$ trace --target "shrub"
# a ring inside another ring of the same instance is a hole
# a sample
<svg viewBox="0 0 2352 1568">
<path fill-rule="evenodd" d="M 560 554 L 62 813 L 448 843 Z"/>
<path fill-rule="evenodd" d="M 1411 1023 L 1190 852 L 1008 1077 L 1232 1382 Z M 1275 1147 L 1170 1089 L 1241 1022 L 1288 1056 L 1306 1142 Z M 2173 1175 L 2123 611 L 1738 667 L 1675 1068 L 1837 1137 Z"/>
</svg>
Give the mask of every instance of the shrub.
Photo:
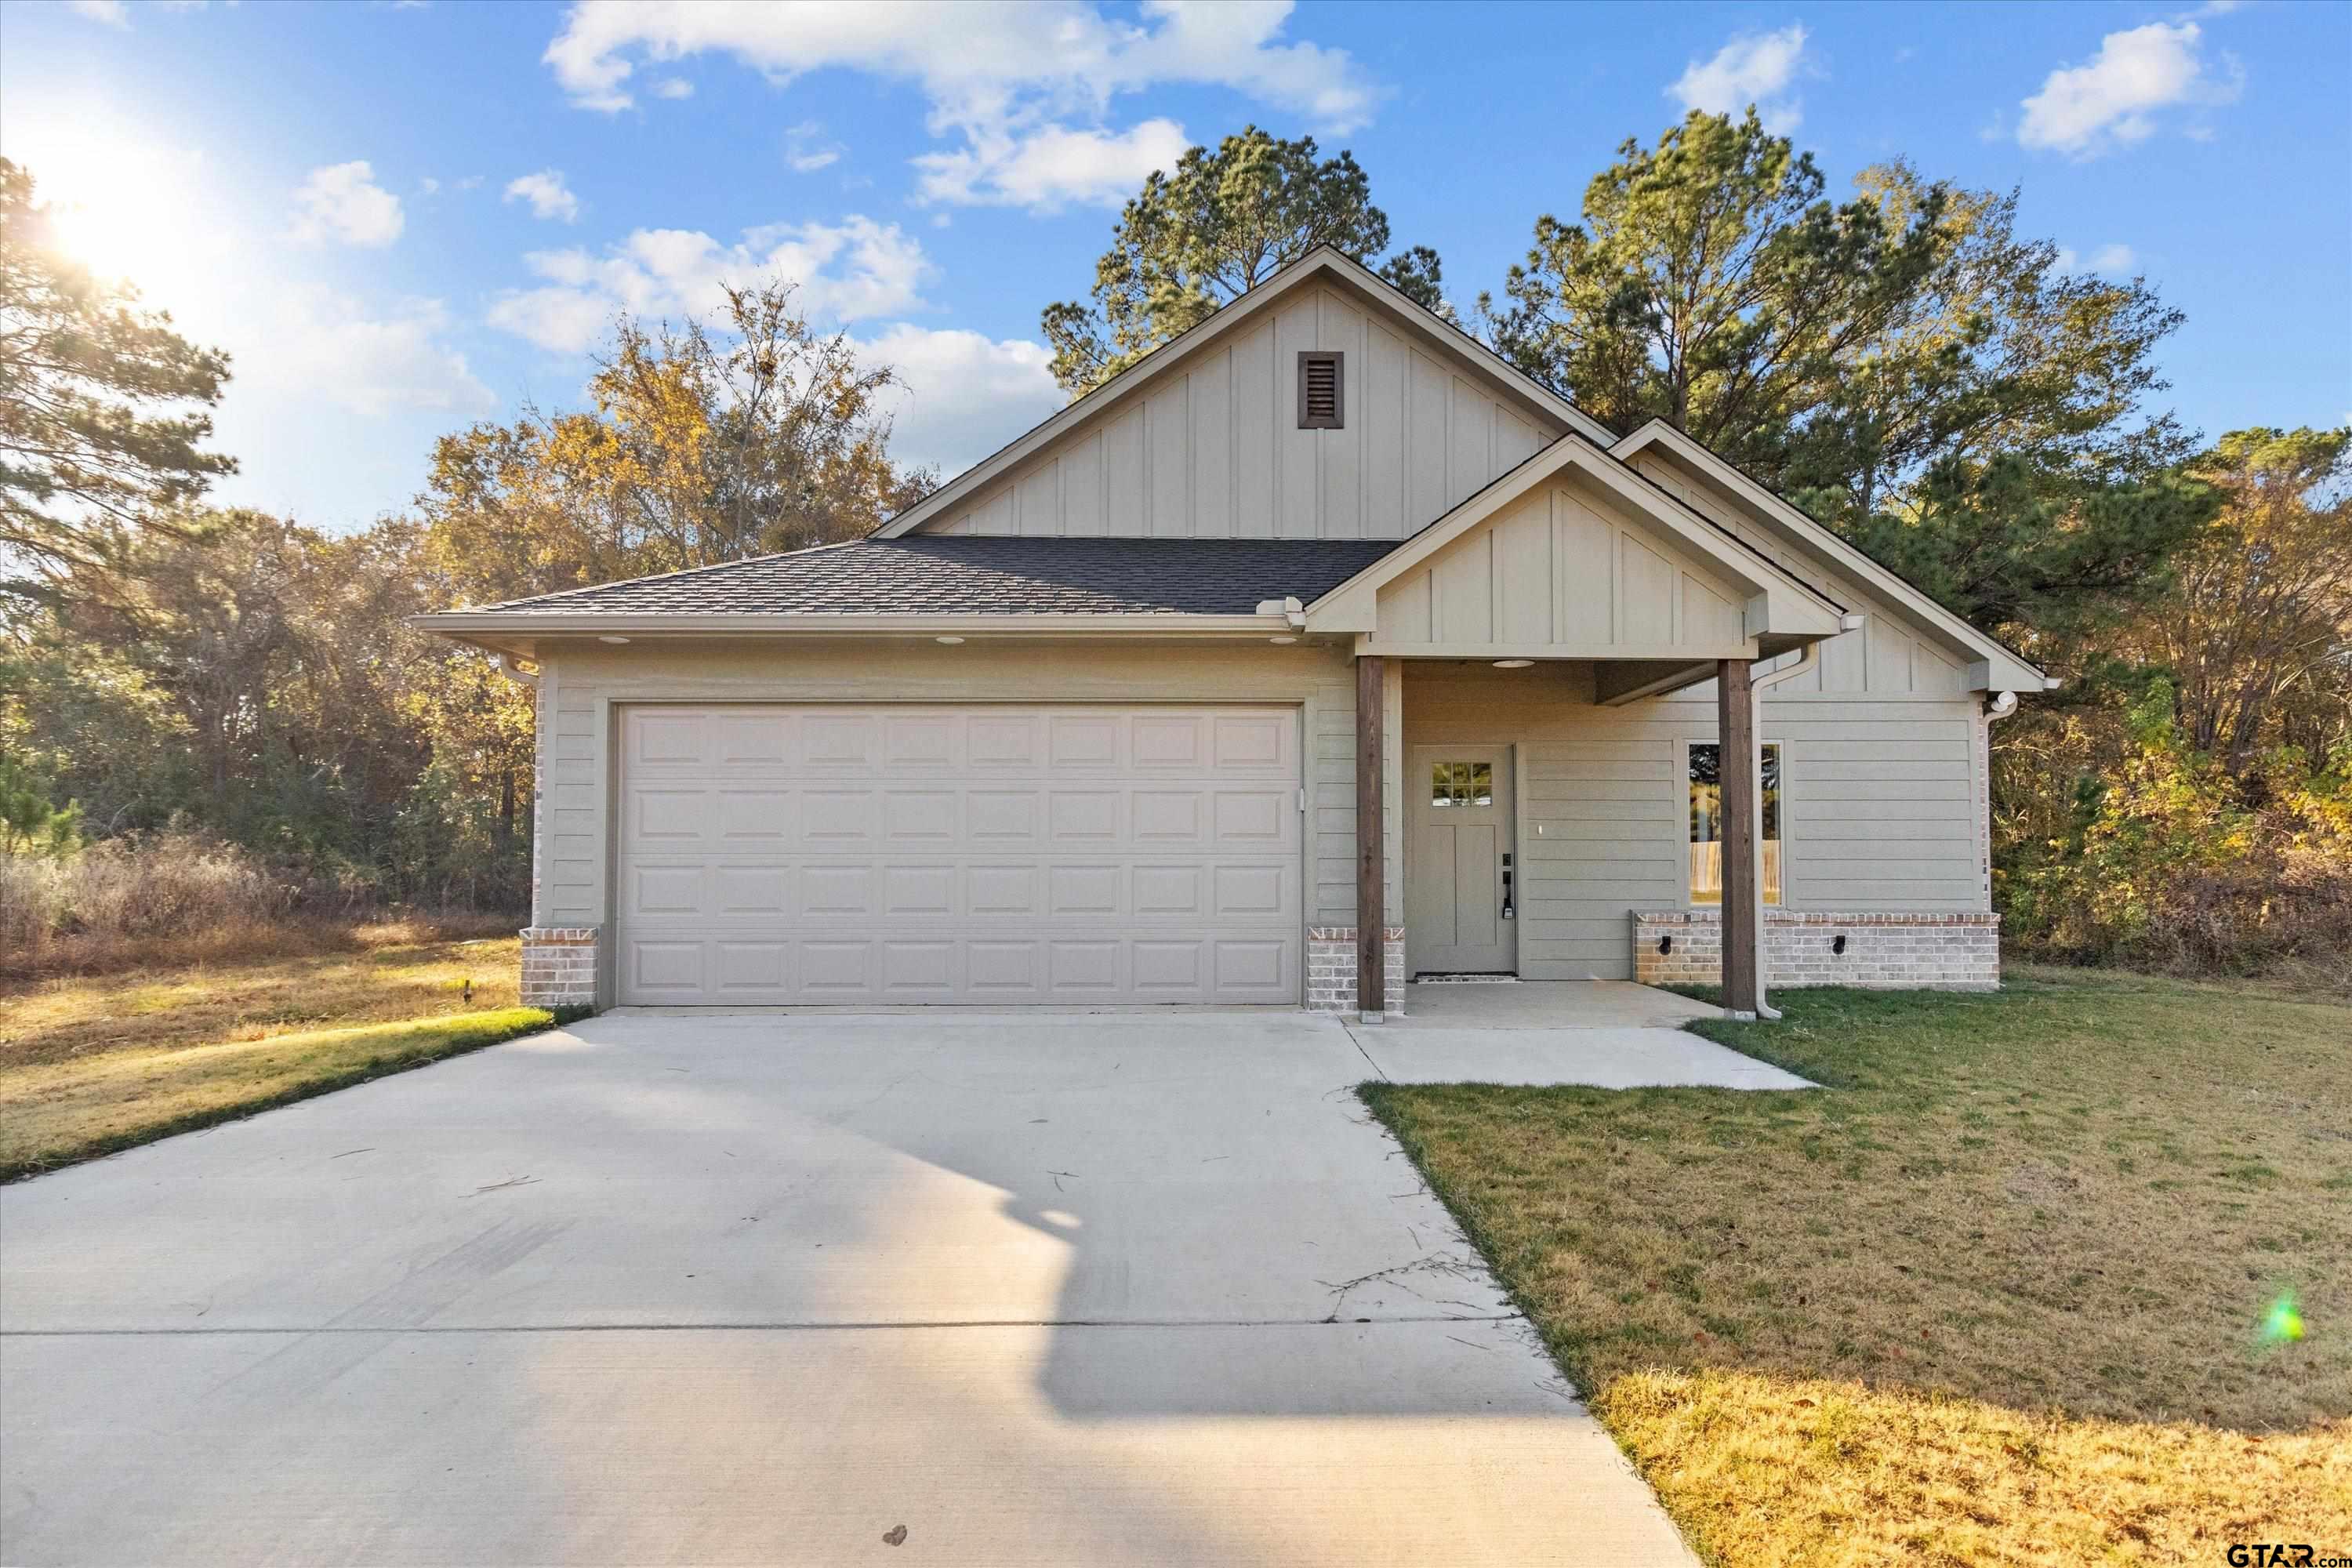
<svg viewBox="0 0 2352 1568">
<path fill-rule="evenodd" d="M 2173 721 L 2171 689 L 2158 681 L 2131 710 L 2130 742 L 2112 779 L 2085 777 L 2078 787 L 2073 820 L 2047 843 L 2021 847 L 2000 875 L 2010 937 L 2043 956 L 2074 963 L 2108 963 L 2187 973 L 2251 973 L 2336 963 L 2352 955 L 2352 747 L 2315 769 L 2292 747 L 2271 753 L 2247 779 L 2233 777 L 2215 758 L 2189 748 Z"/>
</svg>

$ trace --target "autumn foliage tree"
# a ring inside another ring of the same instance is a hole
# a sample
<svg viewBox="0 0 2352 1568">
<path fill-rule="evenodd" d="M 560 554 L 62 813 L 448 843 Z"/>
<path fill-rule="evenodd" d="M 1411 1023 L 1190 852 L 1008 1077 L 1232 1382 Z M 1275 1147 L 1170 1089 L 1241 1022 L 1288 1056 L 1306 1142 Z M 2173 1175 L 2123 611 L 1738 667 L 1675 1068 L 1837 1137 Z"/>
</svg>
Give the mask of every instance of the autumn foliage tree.
<svg viewBox="0 0 2352 1568">
<path fill-rule="evenodd" d="M 422 510 L 438 563 L 462 601 L 488 602 L 860 537 L 929 489 L 937 476 L 898 467 L 887 453 L 892 426 L 881 401 L 900 381 L 894 368 L 863 363 L 845 335 L 815 331 L 786 284 L 730 287 L 716 321 L 650 324 L 624 315 L 590 382 L 588 408 L 552 414 L 528 408 L 513 425 L 481 424 L 437 441 Z"/>
</svg>

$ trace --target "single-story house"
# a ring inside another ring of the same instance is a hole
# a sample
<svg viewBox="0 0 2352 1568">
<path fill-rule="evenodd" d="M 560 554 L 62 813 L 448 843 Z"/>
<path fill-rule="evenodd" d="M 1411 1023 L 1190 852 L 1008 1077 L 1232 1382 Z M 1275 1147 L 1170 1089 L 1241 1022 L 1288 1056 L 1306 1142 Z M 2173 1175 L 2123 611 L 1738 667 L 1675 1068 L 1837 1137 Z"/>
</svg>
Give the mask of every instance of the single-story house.
<svg viewBox="0 0 2352 1568">
<path fill-rule="evenodd" d="M 2000 970 L 1990 895 L 1987 728 L 2044 675 L 1674 427 L 1611 431 L 1339 254 L 1307 257 L 859 541 L 423 617 L 418 624 L 493 651 L 538 690 L 534 923 L 523 933 L 526 1000 L 611 1005 L 1275 1004 L 1381 1015 L 1416 974 L 1724 981 L 1732 1009 L 1760 1008 L 1765 983 L 1993 986 Z"/>
</svg>

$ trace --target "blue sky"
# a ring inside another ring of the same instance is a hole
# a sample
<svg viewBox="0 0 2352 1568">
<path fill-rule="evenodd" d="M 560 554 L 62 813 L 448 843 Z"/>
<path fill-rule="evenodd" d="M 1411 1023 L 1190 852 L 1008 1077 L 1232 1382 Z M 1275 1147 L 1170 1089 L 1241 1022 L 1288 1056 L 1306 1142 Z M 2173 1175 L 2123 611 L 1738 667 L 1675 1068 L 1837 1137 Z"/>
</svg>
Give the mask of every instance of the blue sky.
<svg viewBox="0 0 2352 1568">
<path fill-rule="evenodd" d="M 1572 216 L 1586 183 L 1627 136 L 1651 141 L 1685 108 L 1759 104 L 1845 187 L 1859 168 L 1895 154 L 1972 188 L 2021 186 L 2025 228 L 2065 246 L 2082 268 L 2146 275 L 2189 319 L 2163 352 L 2172 407 L 2210 435 L 2249 424 L 2338 424 L 2352 407 L 2352 6 L 2286 5 L 1485 6 L 1329 4 L 903 5 L 7 3 L 0 5 L 0 146 L 73 209 L 75 241 L 236 360 L 220 442 L 245 464 L 221 496 L 341 529 L 404 506 L 422 483 L 435 436 L 472 421 L 577 402 L 591 350 L 616 308 L 667 316 L 709 307 L 716 279 L 782 272 L 821 316 L 906 374 L 898 451 L 954 471 L 1058 406 L 1036 331 L 1043 304 L 1082 295 L 1121 195 L 1179 149 L 1252 122 L 1355 151 L 1401 242 L 1438 247 L 1449 294 L 1465 307 L 1523 253 L 1539 211 Z"/>
</svg>

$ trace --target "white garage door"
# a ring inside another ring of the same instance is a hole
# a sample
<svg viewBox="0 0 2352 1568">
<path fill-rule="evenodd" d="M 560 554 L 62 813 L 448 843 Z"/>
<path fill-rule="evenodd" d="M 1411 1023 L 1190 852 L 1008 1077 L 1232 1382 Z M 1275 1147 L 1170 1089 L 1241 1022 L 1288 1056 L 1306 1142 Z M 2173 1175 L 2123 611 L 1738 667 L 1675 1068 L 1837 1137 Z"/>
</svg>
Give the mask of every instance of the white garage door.
<svg viewBox="0 0 2352 1568">
<path fill-rule="evenodd" d="M 1298 715 L 1285 708 L 649 707 L 623 708 L 617 991 L 623 1004 L 877 1004 L 1289 1003 L 1300 999 L 1303 938 Z"/>
</svg>

